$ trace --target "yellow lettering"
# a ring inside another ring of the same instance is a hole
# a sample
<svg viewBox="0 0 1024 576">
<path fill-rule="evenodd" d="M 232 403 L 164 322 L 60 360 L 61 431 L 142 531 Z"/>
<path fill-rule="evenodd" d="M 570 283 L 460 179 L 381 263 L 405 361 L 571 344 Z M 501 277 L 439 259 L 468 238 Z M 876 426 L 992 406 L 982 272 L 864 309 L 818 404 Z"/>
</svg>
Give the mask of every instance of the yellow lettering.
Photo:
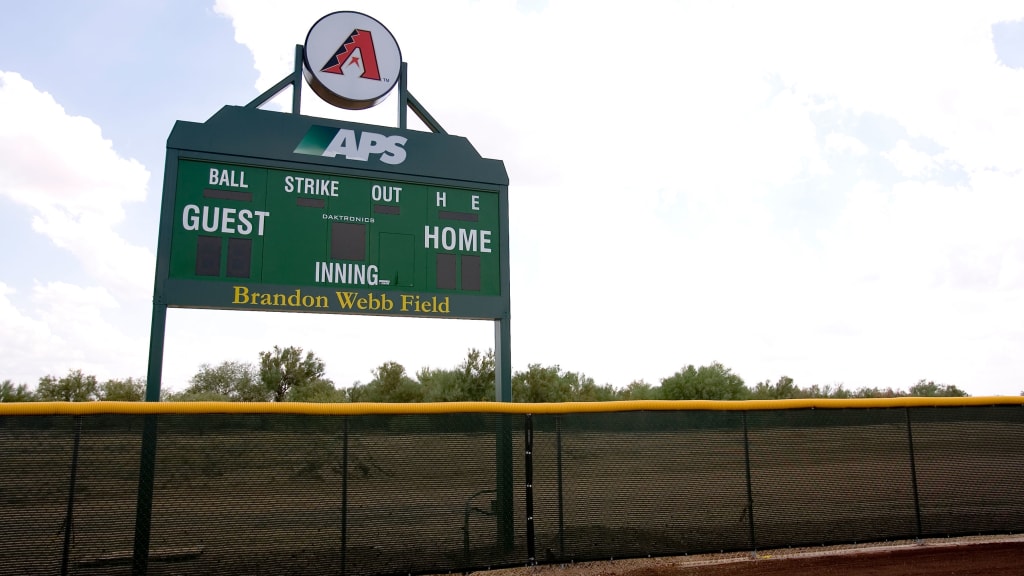
<svg viewBox="0 0 1024 576">
<path fill-rule="evenodd" d="M 234 293 L 231 303 L 238 305 L 250 304 L 255 305 L 284 307 L 285 306 L 309 308 L 321 308 L 326 309 L 330 307 L 328 297 L 323 295 L 302 295 L 300 289 L 296 289 L 293 294 L 279 293 L 266 293 L 254 292 L 245 286 L 233 286 Z M 351 308 L 356 301 L 357 292 L 337 292 L 338 298 L 342 308 Z M 385 302 L 386 297 L 382 297 Z"/>
<path fill-rule="evenodd" d="M 234 304 L 247 304 L 249 300 L 249 289 L 244 286 L 234 286 L 234 298 L 232 302 Z"/>
<path fill-rule="evenodd" d="M 337 291 L 336 295 L 338 299 L 340 307 L 343 309 L 350 309 L 354 306 L 358 292 L 345 292 Z"/>
<path fill-rule="evenodd" d="M 302 294 L 301 289 L 296 289 L 291 293 L 264 293 L 251 291 L 247 286 L 233 286 L 232 305 L 253 305 L 283 307 L 330 309 L 329 296 Z M 396 302 L 386 294 L 367 293 L 362 297 L 358 291 L 336 291 L 335 294 L 341 309 L 377 312 L 390 312 L 396 309 Z M 398 312 L 425 314 L 450 314 L 450 297 L 446 296 L 442 298 L 435 296 L 425 299 L 417 294 L 399 294 Z"/>
<path fill-rule="evenodd" d="M 369 310 L 374 311 L 380 310 L 385 311 L 389 311 L 393 309 L 394 303 L 388 298 L 386 294 L 383 294 L 376 296 L 372 293 L 369 293 L 366 299 Z"/>
</svg>

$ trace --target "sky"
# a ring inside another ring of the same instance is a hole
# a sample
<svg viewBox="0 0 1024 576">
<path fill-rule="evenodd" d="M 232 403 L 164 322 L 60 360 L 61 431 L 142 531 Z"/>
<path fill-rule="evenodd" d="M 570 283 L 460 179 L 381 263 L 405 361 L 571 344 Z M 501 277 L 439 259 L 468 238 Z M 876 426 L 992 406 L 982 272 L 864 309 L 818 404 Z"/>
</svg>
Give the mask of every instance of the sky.
<svg viewBox="0 0 1024 576">
<path fill-rule="evenodd" d="M 642 0 L 630 3 L 560 1 L 300 2 L 245 0 L 39 1 L 8 5 L 0 22 L 0 337 L 0 378 L 33 385 L 43 376 L 80 369 L 101 379 L 145 376 L 147 369 L 156 246 L 167 136 L 176 120 L 203 122 L 224 105 L 245 105 L 291 72 L 295 49 L 319 17 L 337 10 L 363 11 L 391 29 L 408 64 L 409 90 L 449 133 L 467 137 L 483 157 L 503 160 L 510 177 L 511 366 L 556 365 L 620 388 L 638 379 L 655 385 L 685 366 L 721 362 L 749 384 L 789 375 L 797 385 L 907 388 L 922 379 L 958 386 L 972 395 L 1018 395 L 1024 385 L 1024 2 L 909 2 L 709 2 Z M 413 374 L 422 367 L 453 368 L 473 349 L 494 347 L 492 321 L 173 309 L 167 313 L 163 389 L 181 391 L 203 363 L 252 362 L 274 346 L 299 346 L 320 356 L 337 387 L 370 381 L 378 365 L 395 360 Z M 394 95 L 368 111 L 331 108 L 304 86 L 302 114 L 394 127 L 399 113 Z M 265 108 L 284 111 L 291 99 L 287 91 Z"/>
</svg>

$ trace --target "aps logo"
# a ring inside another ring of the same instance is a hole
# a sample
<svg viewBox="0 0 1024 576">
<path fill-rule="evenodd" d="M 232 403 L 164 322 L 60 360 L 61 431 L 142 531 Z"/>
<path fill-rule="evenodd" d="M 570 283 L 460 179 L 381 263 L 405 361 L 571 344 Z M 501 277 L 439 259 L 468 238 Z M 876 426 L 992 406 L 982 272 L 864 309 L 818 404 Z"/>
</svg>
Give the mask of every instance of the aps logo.
<svg viewBox="0 0 1024 576">
<path fill-rule="evenodd" d="M 385 135 L 367 131 L 358 132 L 351 129 L 314 125 L 307 132 L 294 151 L 295 153 L 326 157 L 341 156 L 349 160 L 368 161 L 373 156 L 378 156 L 381 162 L 391 165 L 398 165 L 405 161 L 406 157 L 405 145 L 408 139 L 398 135 Z"/>
</svg>

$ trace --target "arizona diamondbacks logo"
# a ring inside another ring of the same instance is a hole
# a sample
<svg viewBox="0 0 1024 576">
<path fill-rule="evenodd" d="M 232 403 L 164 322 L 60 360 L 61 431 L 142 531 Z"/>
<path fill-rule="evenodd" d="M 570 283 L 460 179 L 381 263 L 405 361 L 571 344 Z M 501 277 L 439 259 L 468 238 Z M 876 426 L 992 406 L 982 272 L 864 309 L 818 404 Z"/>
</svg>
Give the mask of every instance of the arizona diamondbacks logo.
<svg viewBox="0 0 1024 576">
<path fill-rule="evenodd" d="M 366 109 L 380 103 L 399 82 L 402 68 L 401 50 L 390 31 L 377 20 L 359 12 L 341 11 L 323 16 L 309 31 L 303 51 L 303 75 L 315 93 L 330 104 L 352 110 Z"/>
<path fill-rule="evenodd" d="M 366 30 L 354 29 L 348 37 L 338 48 L 335 53 L 325 64 L 320 72 L 343 75 L 355 72 L 361 78 L 376 80 L 381 80 L 371 32 Z"/>
</svg>

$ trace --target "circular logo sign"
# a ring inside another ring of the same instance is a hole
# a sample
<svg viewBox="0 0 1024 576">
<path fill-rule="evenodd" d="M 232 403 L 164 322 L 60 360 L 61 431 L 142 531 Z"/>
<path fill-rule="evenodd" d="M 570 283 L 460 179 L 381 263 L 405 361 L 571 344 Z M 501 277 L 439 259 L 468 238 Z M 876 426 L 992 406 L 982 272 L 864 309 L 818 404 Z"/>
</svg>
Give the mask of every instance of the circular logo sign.
<svg viewBox="0 0 1024 576">
<path fill-rule="evenodd" d="M 374 18 L 358 12 L 340 11 L 326 15 L 316 22 L 308 32 L 304 47 L 303 68 L 304 77 L 314 92 L 327 102 L 338 107 L 354 110 L 370 108 L 383 100 L 399 80 L 402 60 L 400 49 L 394 37 L 386 27 Z"/>
</svg>

